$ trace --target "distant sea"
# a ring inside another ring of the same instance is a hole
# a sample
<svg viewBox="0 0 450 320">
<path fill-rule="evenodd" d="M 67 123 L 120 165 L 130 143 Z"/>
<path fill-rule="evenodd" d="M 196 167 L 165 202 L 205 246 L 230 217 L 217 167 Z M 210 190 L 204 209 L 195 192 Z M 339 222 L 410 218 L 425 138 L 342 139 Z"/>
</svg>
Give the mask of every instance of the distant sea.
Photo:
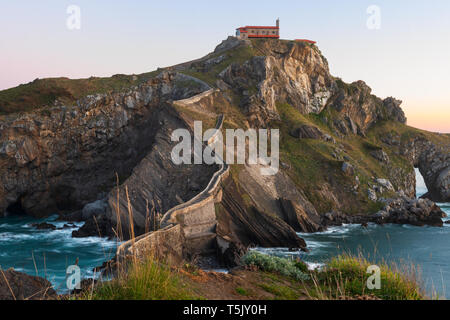
<svg viewBox="0 0 450 320">
<path fill-rule="evenodd" d="M 450 225 L 445 224 L 443 228 L 427 227 L 416 227 L 408 225 L 386 225 L 382 226 L 370 224 L 366 230 L 359 225 L 348 225 L 330 228 L 325 232 L 310 234 L 300 233 L 299 236 L 306 240 L 310 253 L 297 253 L 289 252 L 288 248 L 256 249 L 262 252 L 279 256 L 294 256 L 298 255 L 311 267 L 320 267 L 330 258 L 342 253 L 349 253 L 356 254 L 361 253 L 372 261 L 381 261 L 394 262 L 398 264 L 412 263 L 419 267 L 424 288 L 430 296 L 437 293 L 440 298 L 450 298 Z M 420 173 L 416 169 L 417 185 L 417 196 L 421 196 L 428 191 Z M 440 208 L 450 216 L 450 203 L 440 203 Z"/>
<path fill-rule="evenodd" d="M 116 241 L 110 241 L 106 239 L 96 237 L 82 238 L 72 238 L 71 233 L 75 228 L 56 230 L 37 230 L 31 224 L 46 222 L 61 228 L 66 222 L 56 221 L 57 215 L 44 219 L 36 219 L 26 216 L 12 216 L 0 219 L 0 266 L 3 270 L 10 268 L 32 275 L 36 275 L 46 278 L 51 281 L 57 291 L 62 292 L 67 291 L 66 280 L 66 270 L 68 266 L 75 264 L 77 257 L 82 277 L 95 277 L 93 269 L 114 256 L 117 245 Z M 78 228 L 84 223 L 76 223 Z"/>
</svg>

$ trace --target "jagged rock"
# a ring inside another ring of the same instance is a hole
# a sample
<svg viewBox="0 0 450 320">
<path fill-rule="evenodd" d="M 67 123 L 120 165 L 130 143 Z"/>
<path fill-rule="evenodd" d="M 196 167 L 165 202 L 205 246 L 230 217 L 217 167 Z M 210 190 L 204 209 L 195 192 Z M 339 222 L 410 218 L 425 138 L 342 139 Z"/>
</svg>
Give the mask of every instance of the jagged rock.
<svg viewBox="0 0 450 320">
<path fill-rule="evenodd" d="M 323 138 L 326 142 L 330 142 L 334 144 L 336 144 L 336 140 L 330 135 L 326 134 L 323 134 Z"/>
<path fill-rule="evenodd" d="M 324 217 L 329 220 L 332 221 L 334 220 L 334 213 L 332 212 L 328 212 L 324 214 Z"/>
<path fill-rule="evenodd" d="M 121 232 L 124 239 L 129 239 L 130 221 L 129 207 L 131 208 L 135 235 L 143 234 L 151 226 L 151 231 L 158 223 L 154 217 L 164 214 L 170 209 L 193 198 L 201 190 L 205 189 L 214 173 L 218 170 L 218 165 L 196 164 L 189 164 L 177 165 L 172 161 L 171 154 L 172 149 L 178 142 L 171 141 L 170 137 L 172 131 L 181 128 L 190 129 L 185 120 L 170 108 L 162 110 L 155 116 L 154 120 L 164 120 L 165 125 L 159 128 L 154 137 L 153 149 L 148 153 L 134 169 L 130 177 L 119 186 L 119 191 L 116 187 L 110 192 L 107 199 L 109 204 L 106 215 L 116 229 L 120 218 Z"/>
<path fill-rule="evenodd" d="M 79 100 L 72 106 L 57 105 L 47 109 L 45 113 L 37 111 L 13 114 L 0 120 L 0 214 L 11 206 L 19 207 L 27 214 L 40 217 L 57 212 L 61 213 L 78 210 L 88 203 L 95 201 L 100 193 L 113 188 L 116 183 L 116 174 L 123 179 L 131 175 L 133 169 L 153 147 L 155 135 L 164 124 L 164 112 L 160 110 L 167 107 L 166 101 L 188 98 L 211 88 L 199 80 L 179 73 L 163 72 L 158 77 L 124 91 L 90 95 Z"/>
<path fill-rule="evenodd" d="M 369 200 L 374 201 L 374 202 L 378 200 L 376 193 L 374 190 L 369 188 L 368 191 L 368 196 Z"/>
<path fill-rule="evenodd" d="M 318 51 L 306 45 L 299 43 L 264 42 L 261 49 L 267 56 L 254 57 L 242 64 L 233 64 L 227 68 L 220 74 L 220 78 L 230 86 L 237 93 L 244 96 L 241 106 L 248 115 L 251 124 L 264 125 L 269 121 L 279 119 L 275 102 L 286 102 L 296 107 L 304 113 L 318 113 L 323 110 L 335 89 L 334 81 L 329 72 L 326 60 Z M 255 87 L 259 90 L 256 94 L 252 94 Z"/>
<path fill-rule="evenodd" d="M 92 237 L 90 236 L 101 237 L 108 237 L 112 238 L 118 236 L 117 232 L 116 234 L 117 226 L 105 215 L 95 217 L 97 216 L 92 215 L 85 223 L 81 228 L 72 232 L 72 237 L 77 238 Z"/>
<path fill-rule="evenodd" d="M 386 152 L 385 152 L 382 150 L 378 150 L 370 152 L 370 155 L 379 161 L 384 163 L 388 163 L 389 161 L 389 157 Z"/>
<path fill-rule="evenodd" d="M 383 187 L 391 191 L 394 191 L 395 190 L 392 184 L 389 180 L 385 179 L 377 179 L 376 182 Z"/>
<path fill-rule="evenodd" d="M 298 236 L 293 228 L 281 219 L 257 210 L 256 208 L 247 206 L 241 195 L 237 190 L 233 179 L 228 178 L 224 184 L 221 206 L 217 214 L 218 218 L 217 235 L 223 238 L 228 237 L 230 242 L 240 243 L 246 247 L 253 245 L 264 247 L 274 247 L 281 246 L 306 250 L 306 242 Z"/>
<path fill-rule="evenodd" d="M 400 146 L 400 154 L 406 157 L 414 167 L 418 167 L 425 181 L 428 191 L 423 197 L 439 202 L 446 202 L 450 201 L 450 193 L 449 189 L 450 181 L 450 142 L 446 142 L 438 144 L 429 140 L 423 133 L 417 133 L 401 145 Z"/>
<path fill-rule="evenodd" d="M 324 136 L 321 130 L 316 127 L 307 125 L 303 125 L 295 129 L 290 132 L 290 135 L 296 138 L 305 139 L 320 139 L 324 138 Z"/>
<path fill-rule="evenodd" d="M 32 228 L 33 227 L 39 230 L 55 230 L 57 229 L 55 225 L 47 223 L 43 222 L 45 223 L 36 223 L 32 224 Z"/>
<path fill-rule="evenodd" d="M 214 53 L 218 53 L 222 52 L 227 51 L 245 43 L 245 41 L 244 41 L 232 36 L 230 36 L 225 40 L 224 40 L 215 48 Z"/>
<path fill-rule="evenodd" d="M 353 175 L 354 173 L 354 168 L 350 163 L 346 162 L 344 162 L 341 169 L 346 175 Z"/>
<path fill-rule="evenodd" d="M 380 223 L 411 224 L 411 225 L 422 226 L 427 225 L 439 227 L 443 226 L 442 218 L 447 216 L 435 203 L 427 199 L 415 199 L 404 197 L 399 198 L 388 199 L 383 210 L 374 215 L 375 222 Z"/>
<path fill-rule="evenodd" d="M 107 201 L 103 200 L 97 200 L 97 201 L 87 204 L 82 210 L 82 220 L 86 221 L 87 220 L 91 218 L 93 216 L 98 216 L 103 215 L 105 214 L 108 207 Z"/>
<path fill-rule="evenodd" d="M 349 124 L 349 128 L 352 133 L 356 135 L 357 134 L 359 129 L 358 127 L 353 120 L 349 117 L 346 118 Z"/>
<path fill-rule="evenodd" d="M 251 198 L 256 200 L 255 205 L 259 211 L 263 211 L 279 218 L 285 222 L 297 232 L 315 232 L 320 230 L 320 217 L 313 205 L 308 200 L 301 190 L 299 190 L 289 176 L 280 171 L 276 174 L 271 176 L 262 176 L 260 172 L 261 165 L 248 165 L 240 172 L 239 177 L 240 186 L 246 191 Z"/>
<path fill-rule="evenodd" d="M 223 265 L 229 268 L 233 268 L 237 266 L 241 265 L 241 258 L 247 253 L 247 248 L 238 242 L 232 242 L 230 238 L 226 237 L 217 237 L 217 244 L 219 251 L 219 258 Z"/>
<path fill-rule="evenodd" d="M 383 100 L 383 104 L 387 112 L 388 118 L 405 124 L 407 121 L 406 117 L 403 111 L 400 106 L 403 102 L 392 97 L 389 97 Z"/>
<path fill-rule="evenodd" d="M 42 278 L 33 276 L 18 272 L 13 269 L 9 269 L 5 271 L 1 271 L 0 282 L 0 300 L 34 300 L 55 299 L 57 295 L 50 282 Z"/>
<path fill-rule="evenodd" d="M 355 133 L 360 133 L 364 136 L 365 132 L 375 123 L 380 120 L 403 120 L 404 114 L 400 106 L 401 102 L 390 97 L 384 101 L 377 97 L 371 94 L 371 89 L 364 81 L 357 81 L 350 84 L 347 84 L 340 80 L 337 80 L 337 93 L 330 98 L 329 103 L 337 110 L 341 113 L 346 115 L 347 123 L 341 119 L 335 119 L 334 123 L 340 132 L 345 135 L 350 132 Z"/>
<path fill-rule="evenodd" d="M 322 229 L 320 225 L 315 221 L 311 218 L 310 214 L 306 212 L 304 208 L 295 201 L 286 199 L 279 199 L 281 206 L 283 214 L 283 220 L 289 224 L 295 231 L 300 232 L 316 232 Z"/>
</svg>

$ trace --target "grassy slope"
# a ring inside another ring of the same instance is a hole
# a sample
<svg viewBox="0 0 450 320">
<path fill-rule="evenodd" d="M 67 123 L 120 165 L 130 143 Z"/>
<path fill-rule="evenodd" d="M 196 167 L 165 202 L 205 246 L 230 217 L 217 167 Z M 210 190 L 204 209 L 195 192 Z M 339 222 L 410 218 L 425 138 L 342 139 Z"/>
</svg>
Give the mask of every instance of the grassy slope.
<svg viewBox="0 0 450 320">
<path fill-rule="evenodd" d="M 6 90 L 0 91 L 0 114 L 6 114 L 16 112 L 27 112 L 39 108 L 52 105 L 56 99 L 66 104 L 72 104 L 77 100 L 90 94 L 126 90 L 126 89 L 139 84 L 157 75 L 160 71 L 155 71 L 138 75 L 117 75 L 107 78 L 101 78 L 93 77 L 86 79 L 77 79 L 59 78 L 37 79 L 32 82 L 12 88 Z"/>
<path fill-rule="evenodd" d="M 289 174 L 300 188 L 304 190 L 308 197 L 321 213 L 333 209 L 330 201 L 321 197 L 320 192 L 317 192 L 317 186 L 327 183 L 340 189 L 345 193 L 353 192 L 352 188 L 355 184 L 355 176 L 359 177 L 361 187 L 357 191 L 353 200 L 347 203 L 343 202 L 347 213 L 377 212 L 382 204 L 370 202 L 367 195 L 367 184 L 374 177 L 387 177 L 389 168 L 383 166 L 374 158 L 370 155 L 370 151 L 379 147 L 361 136 L 351 135 L 343 139 L 334 136 L 327 124 L 322 119 L 332 117 L 331 111 L 327 110 L 318 115 L 304 115 L 290 105 L 279 103 L 278 108 L 282 121 L 278 125 L 281 130 L 281 160 L 290 164 Z M 320 140 L 304 139 L 297 139 L 289 135 L 289 130 L 304 124 L 318 127 L 324 132 L 335 138 L 338 145 L 343 147 L 340 152 L 336 152 L 336 147 L 333 143 Z M 333 152 L 342 157 L 348 157 L 346 161 L 351 163 L 356 169 L 354 176 L 346 176 L 341 169 L 343 161 L 335 159 L 332 155 Z M 409 164 L 404 159 L 395 155 L 390 155 L 405 167 Z M 391 196 L 388 191 L 383 196 Z"/>
<path fill-rule="evenodd" d="M 226 56 L 224 60 L 218 64 L 213 65 L 209 70 L 205 71 L 198 69 L 195 64 L 186 69 L 181 72 L 193 76 L 204 81 L 210 85 L 214 87 L 218 78 L 219 73 L 223 71 L 226 67 L 233 63 L 241 64 L 248 60 L 255 55 L 255 51 L 253 48 L 246 46 L 240 46 L 232 50 L 230 50 L 225 53 L 219 53 L 213 54 L 208 57 L 209 59 L 213 59 L 223 55 Z"/>
<path fill-rule="evenodd" d="M 307 271 L 302 263 L 252 252 L 244 259 L 247 267 L 233 270 L 231 274 L 221 274 L 203 271 L 191 265 L 187 264 L 178 268 L 165 265 L 150 259 L 142 263 L 135 261 L 126 273 L 120 273 L 118 277 L 112 281 L 104 282 L 94 288 L 89 289 L 74 298 L 78 299 L 99 300 L 172 300 L 212 299 L 235 300 L 243 299 L 262 300 L 272 299 L 279 300 L 334 299 L 375 299 L 398 300 L 418 300 L 428 298 L 421 290 L 414 270 L 389 266 L 385 264 L 381 265 L 381 288 L 377 290 L 369 290 L 366 285 L 368 277 L 367 268 L 371 263 L 361 257 L 342 256 L 332 259 L 322 271 Z"/>
</svg>

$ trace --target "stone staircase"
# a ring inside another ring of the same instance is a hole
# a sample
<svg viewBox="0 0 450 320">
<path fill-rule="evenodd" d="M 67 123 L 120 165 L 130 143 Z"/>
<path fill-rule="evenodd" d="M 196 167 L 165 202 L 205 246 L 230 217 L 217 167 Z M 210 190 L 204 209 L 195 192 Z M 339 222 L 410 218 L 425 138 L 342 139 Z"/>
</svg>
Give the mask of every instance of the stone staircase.
<svg viewBox="0 0 450 320">
<path fill-rule="evenodd" d="M 195 211 L 184 213 L 178 216 L 186 241 L 185 245 L 187 250 L 192 256 L 213 254 L 216 250 L 216 231 L 217 221 L 215 216 L 214 199 L 212 199 Z"/>
</svg>

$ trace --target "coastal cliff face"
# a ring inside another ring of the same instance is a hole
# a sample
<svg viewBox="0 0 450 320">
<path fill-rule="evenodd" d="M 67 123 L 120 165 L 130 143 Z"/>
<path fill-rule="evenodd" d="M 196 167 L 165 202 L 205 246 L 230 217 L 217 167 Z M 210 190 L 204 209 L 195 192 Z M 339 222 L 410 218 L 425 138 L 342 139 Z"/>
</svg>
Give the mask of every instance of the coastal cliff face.
<svg viewBox="0 0 450 320">
<path fill-rule="evenodd" d="M 371 94 L 371 89 L 361 80 L 348 85 L 330 74 L 327 61 L 316 46 L 292 41 L 272 40 L 241 41 L 230 37 L 204 58 L 165 69 L 151 75 L 134 76 L 141 82 L 80 98 L 75 102 L 63 104 L 64 96 L 25 113 L 9 113 L 0 117 L 0 212 L 24 212 L 38 217 L 54 213 L 79 212 L 72 216 L 88 221 L 74 236 L 98 235 L 111 236 L 121 233 L 126 238 L 130 236 L 128 224 L 118 233 L 118 225 L 132 217 L 135 235 L 139 235 L 157 229 L 161 217 L 173 207 L 187 202 L 203 191 L 218 170 L 217 166 L 197 165 L 175 166 L 169 158 L 173 143 L 170 139 L 171 131 L 180 128 L 191 130 L 193 121 L 201 120 L 211 128 L 222 115 L 224 128 L 280 128 L 280 172 L 272 177 L 261 176 L 257 166 L 232 164 L 229 177 L 222 182 L 223 195 L 213 204 L 217 219 L 188 226 L 190 231 L 207 229 L 208 249 L 213 238 L 225 263 L 232 265 L 249 245 L 282 246 L 305 250 L 305 243 L 295 232 L 317 232 L 329 226 L 344 223 L 405 223 L 438 225 L 443 212 L 431 201 L 415 201 L 415 166 L 421 171 L 429 189 L 428 198 L 434 201 L 450 201 L 450 137 L 407 127 L 400 101 L 393 98 L 381 99 Z M 20 97 L 13 98 L 0 92 L 0 101 L 10 108 L 19 104 Z M 181 226 L 176 239 L 186 239 Z"/>
<path fill-rule="evenodd" d="M 27 214 L 39 217 L 58 212 L 73 211 L 96 199 L 113 188 L 119 177 L 119 182 L 131 174 L 132 170 L 152 148 L 157 134 L 164 121 L 160 111 L 167 100 L 187 98 L 208 89 L 207 85 L 192 81 L 190 87 L 186 86 L 187 77 L 166 74 L 124 92 L 92 95 L 79 100 L 75 105 L 68 106 L 58 105 L 38 111 L 28 113 L 10 114 L 0 118 L 0 212 L 22 211 Z"/>
</svg>

